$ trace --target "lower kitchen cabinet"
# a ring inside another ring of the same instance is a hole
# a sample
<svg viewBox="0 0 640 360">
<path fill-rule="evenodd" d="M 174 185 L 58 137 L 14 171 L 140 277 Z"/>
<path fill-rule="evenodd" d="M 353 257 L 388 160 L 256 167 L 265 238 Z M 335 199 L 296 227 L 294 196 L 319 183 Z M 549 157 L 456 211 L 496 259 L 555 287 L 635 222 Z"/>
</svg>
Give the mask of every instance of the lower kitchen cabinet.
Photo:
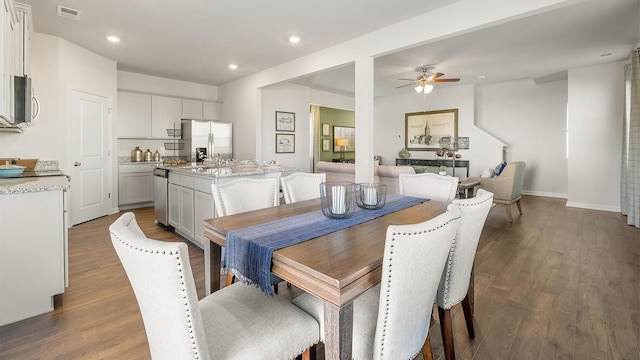
<svg viewBox="0 0 640 360">
<path fill-rule="evenodd" d="M 64 292 L 66 284 L 67 242 L 67 231 L 65 213 L 65 190 L 56 190 L 0 195 L 0 214 L 3 220 L 2 233 L 0 237 L 0 326 L 45 313 L 54 310 L 53 296 Z"/>
<path fill-rule="evenodd" d="M 203 221 L 207 219 L 215 218 L 215 208 L 212 194 L 210 190 L 208 193 L 194 190 L 195 228 L 195 234 L 194 239 L 199 247 L 204 248 L 205 243 L 210 240 L 204 236 L 204 230 Z"/>
<path fill-rule="evenodd" d="M 169 178 L 168 192 L 169 214 L 168 224 L 173 226 L 176 232 L 188 239 L 193 241 L 195 232 L 194 229 L 195 220 L 194 213 L 194 200 L 193 179 L 189 176 L 177 175 L 170 173 Z"/>
<path fill-rule="evenodd" d="M 155 165 L 147 164 L 134 164 L 130 165 L 119 165 L 119 180 L 118 201 L 120 209 L 132 209 L 132 208 L 148 206 L 152 204 L 154 199 L 153 169 Z"/>
</svg>

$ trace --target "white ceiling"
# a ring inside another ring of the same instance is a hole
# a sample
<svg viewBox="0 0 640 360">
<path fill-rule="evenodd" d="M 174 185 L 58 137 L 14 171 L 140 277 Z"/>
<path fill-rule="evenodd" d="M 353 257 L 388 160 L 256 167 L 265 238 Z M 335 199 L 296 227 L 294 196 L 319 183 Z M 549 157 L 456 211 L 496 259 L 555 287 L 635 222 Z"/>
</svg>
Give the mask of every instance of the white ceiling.
<svg viewBox="0 0 640 360">
<path fill-rule="evenodd" d="M 280 0 L 268 2 L 261 0 L 107 0 L 18 0 L 32 6 L 35 31 L 58 36 L 117 62 L 119 70 L 128 71 L 212 85 L 220 85 L 359 36 L 372 31 L 452 3 L 458 0 L 403 0 L 399 2 L 384 0 L 330 0 L 303 3 L 295 0 Z M 413 91 L 412 87 L 395 88 L 408 83 L 397 78 L 415 78 L 420 74 L 413 70 L 420 65 L 434 65 L 433 70 L 445 73 L 447 77 L 460 77 L 460 83 L 439 83 L 435 87 L 526 78 L 542 81 L 566 76 L 566 69 L 625 59 L 640 40 L 640 0 L 586 0 L 577 4 L 381 57 L 375 60 L 375 95 L 380 96 Z M 315 88 L 353 94 L 353 65 L 294 80 Z M 59 4 L 81 11 L 80 21 L 58 17 L 56 13 Z M 299 35 L 303 40 L 297 45 L 288 44 L 287 37 L 292 34 Z M 109 34 L 118 35 L 122 41 L 117 44 L 108 43 L 105 38 Z M 226 66 L 234 62 L 240 67 L 233 71 Z M 477 79 L 479 75 L 487 76 L 484 80 Z M 614 55 L 602 57 L 606 52 Z"/>
</svg>

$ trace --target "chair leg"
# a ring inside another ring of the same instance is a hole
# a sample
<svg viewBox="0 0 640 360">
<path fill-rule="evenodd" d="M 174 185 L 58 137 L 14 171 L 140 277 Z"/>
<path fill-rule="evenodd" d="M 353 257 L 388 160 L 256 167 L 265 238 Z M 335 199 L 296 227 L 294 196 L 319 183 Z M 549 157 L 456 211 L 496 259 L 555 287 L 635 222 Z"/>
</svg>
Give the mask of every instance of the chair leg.
<svg viewBox="0 0 640 360">
<path fill-rule="evenodd" d="M 313 345 L 303 353 L 301 357 L 302 359 L 303 360 L 316 360 L 316 345 Z"/>
<path fill-rule="evenodd" d="M 232 284 L 234 282 L 235 278 L 231 273 L 227 273 L 226 286 L 228 286 Z"/>
<path fill-rule="evenodd" d="M 443 341 L 444 346 L 445 360 L 455 360 L 455 355 L 453 335 L 452 322 L 451 316 L 450 309 L 445 310 L 438 306 L 438 310 Z"/>
<path fill-rule="evenodd" d="M 426 360 L 433 360 L 432 348 L 430 338 L 430 336 L 427 332 L 427 336 L 422 348 L 423 359 Z"/>
<path fill-rule="evenodd" d="M 505 205 L 506 207 L 506 209 L 509 221 L 512 222 L 513 222 L 512 214 L 511 209 L 511 205 Z"/>
<path fill-rule="evenodd" d="M 275 294 L 278 294 L 278 284 L 274 284 L 273 287 L 273 289 Z"/>
<path fill-rule="evenodd" d="M 462 301 L 463 313 L 464 313 L 465 321 L 466 323 L 469 336 L 470 339 L 474 339 L 475 335 L 473 323 L 473 317 L 470 300 L 469 294 L 468 293 Z"/>
<path fill-rule="evenodd" d="M 520 200 L 517 200 L 516 202 L 517 208 L 519 212 L 520 215 L 524 214 L 522 212 Z"/>
</svg>

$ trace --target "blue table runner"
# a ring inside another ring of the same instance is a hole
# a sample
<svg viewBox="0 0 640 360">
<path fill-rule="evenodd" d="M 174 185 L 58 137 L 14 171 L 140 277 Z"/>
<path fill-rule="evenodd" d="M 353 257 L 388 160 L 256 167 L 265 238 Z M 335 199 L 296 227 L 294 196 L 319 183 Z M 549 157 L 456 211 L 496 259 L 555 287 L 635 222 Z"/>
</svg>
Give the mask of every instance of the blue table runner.
<svg viewBox="0 0 640 360">
<path fill-rule="evenodd" d="M 428 200 L 427 199 L 396 195 L 387 195 L 385 206 L 381 209 L 375 210 L 366 210 L 357 208 L 352 217 L 345 219 L 331 219 L 324 216 L 321 210 L 296 215 L 228 232 L 226 238 L 224 259 L 225 269 L 246 282 L 255 284 L 268 294 L 273 295 L 270 278 L 272 255 L 273 251 L 296 244 L 359 224 L 418 204 Z"/>
</svg>

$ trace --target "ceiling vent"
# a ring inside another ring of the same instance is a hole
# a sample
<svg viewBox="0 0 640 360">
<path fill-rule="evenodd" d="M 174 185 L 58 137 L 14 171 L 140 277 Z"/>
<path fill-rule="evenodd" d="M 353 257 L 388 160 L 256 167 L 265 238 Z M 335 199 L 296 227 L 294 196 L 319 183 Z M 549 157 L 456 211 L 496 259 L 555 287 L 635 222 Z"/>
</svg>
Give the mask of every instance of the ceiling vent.
<svg viewBox="0 0 640 360">
<path fill-rule="evenodd" d="M 81 11 L 67 7 L 60 5 L 58 5 L 57 10 L 57 15 L 61 17 L 72 19 L 78 21 L 80 18 Z"/>
</svg>

